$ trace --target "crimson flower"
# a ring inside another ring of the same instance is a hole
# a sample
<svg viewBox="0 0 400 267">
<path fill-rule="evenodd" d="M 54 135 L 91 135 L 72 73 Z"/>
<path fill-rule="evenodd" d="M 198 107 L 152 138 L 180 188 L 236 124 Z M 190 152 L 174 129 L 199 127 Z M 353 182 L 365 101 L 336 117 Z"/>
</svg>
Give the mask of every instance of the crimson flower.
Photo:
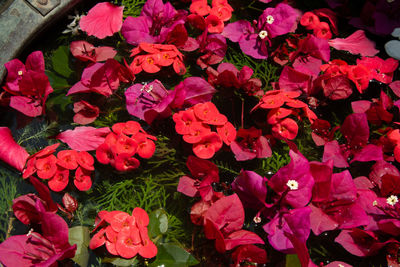
<svg viewBox="0 0 400 267">
<path fill-rule="evenodd" d="M 266 137 L 262 136 L 261 130 L 253 127 L 248 129 L 239 129 L 236 135 L 236 140 L 231 142 L 230 147 L 232 151 L 235 155 L 236 160 L 241 161 L 250 160 L 256 158 L 264 158 L 272 156 L 272 152 Z"/>
<path fill-rule="evenodd" d="M 11 134 L 11 130 L 6 127 L 0 127 L 0 160 L 5 162 L 16 169 L 22 171 L 29 156 L 28 152 L 22 147 L 17 144 L 14 140 Z"/>
<path fill-rule="evenodd" d="M 89 124 L 93 122 L 94 122 L 99 115 L 99 111 L 100 111 L 98 107 L 91 104 L 83 100 L 80 101 L 75 103 L 74 102 L 74 107 L 73 111 L 76 113 L 73 119 L 74 122 L 83 125 Z"/>
<path fill-rule="evenodd" d="M 115 49 L 114 48 L 105 46 L 106 47 L 95 47 L 91 44 L 85 41 L 74 41 L 70 43 L 70 50 L 73 56 L 83 61 L 87 61 L 96 62 L 105 61 L 110 58 L 114 58 L 114 57 L 117 53 Z"/>
</svg>

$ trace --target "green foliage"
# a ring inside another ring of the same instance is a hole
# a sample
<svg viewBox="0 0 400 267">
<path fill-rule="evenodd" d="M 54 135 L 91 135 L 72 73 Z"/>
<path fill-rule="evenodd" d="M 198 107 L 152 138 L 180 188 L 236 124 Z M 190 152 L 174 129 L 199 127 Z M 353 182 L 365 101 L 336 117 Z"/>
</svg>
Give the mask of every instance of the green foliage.
<svg viewBox="0 0 400 267">
<path fill-rule="evenodd" d="M 70 245 L 77 244 L 77 248 L 73 261 L 77 263 L 81 266 L 88 266 L 89 258 L 89 253 L 88 248 L 90 241 L 90 236 L 88 227 L 82 226 L 78 226 L 70 228 L 69 229 L 69 241 Z"/>
<path fill-rule="evenodd" d="M 124 18 L 128 17 L 129 16 L 136 17 L 140 15 L 142 8 L 146 2 L 146 0 L 121 0 L 120 2 L 123 7 L 124 5 L 124 10 L 123 14 Z"/>
<path fill-rule="evenodd" d="M 15 138 L 16 142 L 27 150 L 31 154 L 32 154 L 38 151 L 52 142 L 47 139 L 47 137 L 52 135 L 55 131 L 55 126 L 56 128 L 57 123 L 55 122 L 48 124 L 43 120 L 38 119 L 34 119 L 29 125 L 22 129 L 18 130 Z"/>
<path fill-rule="evenodd" d="M 228 46 L 228 48 L 224 62 L 228 62 L 234 64 L 239 70 L 245 65 L 255 70 L 252 77 L 259 78 L 262 82 L 264 86 L 264 92 L 272 89 L 270 83 L 279 80 L 278 71 L 278 67 L 273 65 L 266 60 L 260 60 L 254 59 L 246 55 L 239 49 L 233 49 L 232 46 Z"/>
<path fill-rule="evenodd" d="M 67 78 L 74 72 L 70 69 L 69 64 L 69 56 L 70 52 L 68 46 L 59 46 L 55 52 L 53 54 L 51 58 L 52 66 L 54 71 L 63 77 Z"/>
<path fill-rule="evenodd" d="M 191 254 L 181 247 L 175 244 L 169 243 L 162 244 L 158 244 L 158 252 L 155 261 L 148 265 L 153 267 L 162 265 L 172 267 L 183 267 L 195 265 L 199 263 Z"/>
<path fill-rule="evenodd" d="M 277 172 L 280 168 L 286 165 L 290 162 L 290 157 L 288 153 L 287 152 L 279 153 L 275 151 L 273 151 L 272 156 L 266 159 L 262 159 L 260 169 L 258 172 L 262 175 L 269 174 L 273 174 Z"/>
<path fill-rule="evenodd" d="M 8 169 L 4 168 L 0 168 L 0 214 L 3 214 L 0 217 L 0 242 L 5 241 L 6 237 L 9 232 L 9 227 L 11 227 L 11 221 L 13 217 L 13 213 L 11 208 L 12 204 L 12 200 L 17 197 L 17 185 L 20 178 Z"/>
<path fill-rule="evenodd" d="M 214 163 L 218 168 L 220 172 L 227 172 L 236 176 L 239 175 L 240 172 L 239 172 L 235 170 L 231 167 L 229 165 L 227 162 L 220 161 L 216 160 Z"/>
</svg>

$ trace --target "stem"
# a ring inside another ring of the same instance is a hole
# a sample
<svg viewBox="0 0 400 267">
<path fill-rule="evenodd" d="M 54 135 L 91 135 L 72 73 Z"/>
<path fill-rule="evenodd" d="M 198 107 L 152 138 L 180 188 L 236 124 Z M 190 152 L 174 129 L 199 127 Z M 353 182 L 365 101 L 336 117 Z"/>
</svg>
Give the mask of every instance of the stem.
<svg viewBox="0 0 400 267">
<path fill-rule="evenodd" d="M 10 216 L 8 223 L 8 226 L 6 235 L 6 239 L 10 237 L 11 236 L 11 232 L 13 228 L 13 221 L 15 220 L 14 216 Z M 11 212 L 11 209 L 9 209 L 9 212 Z"/>
</svg>

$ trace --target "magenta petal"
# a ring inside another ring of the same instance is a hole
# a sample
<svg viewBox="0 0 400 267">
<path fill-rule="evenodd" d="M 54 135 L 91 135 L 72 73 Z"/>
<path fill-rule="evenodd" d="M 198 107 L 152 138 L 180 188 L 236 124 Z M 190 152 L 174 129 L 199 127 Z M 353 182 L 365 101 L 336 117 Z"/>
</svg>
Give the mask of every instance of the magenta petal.
<svg viewBox="0 0 400 267">
<path fill-rule="evenodd" d="M 336 229 L 339 225 L 339 223 L 337 222 L 327 214 L 320 208 L 311 204 L 308 206 L 312 209 L 310 216 L 310 225 L 312 230 L 315 235 L 319 235 L 324 232 Z"/>
<path fill-rule="evenodd" d="M 273 38 L 277 36 L 292 32 L 296 29 L 296 25 L 297 19 L 301 12 L 297 11 L 289 5 L 283 3 L 279 3 L 275 8 L 269 8 L 265 9 L 261 16 L 260 15 L 259 23 L 265 25 L 264 27 L 268 30 L 269 37 Z M 270 23 L 267 22 L 268 16 L 272 16 L 274 22 Z M 261 22 L 266 22 L 266 23 L 260 23 Z"/>
<path fill-rule="evenodd" d="M 33 52 L 27 57 L 25 66 L 27 70 L 31 70 L 44 73 L 45 69 L 45 64 L 43 54 L 41 51 L 36 51 L 34 52 Z"/>
<path fill-rule="evenodd" d="M 230 250 L 237 246 L 241 245 L 254 244 L 264 244 L 264 242 L 258 235 L 253 232 L 244 230 L 239 230 L 230 234 L 224 239 L 225 247 L 226 250 Z"/>
<path fill-rule="evenodd" d="M 348 144 L 353 147 L 358 147 L 364 145 L 368 142 L 370 131 L 369 133 L 369 129 L 367 117 L 365 113 L 354 113 L 347 116 L 345 120 L 340 129 L 342 133 L 347 140 Z"/>
<path fill-rule="evenodd" d="M 32 266 L 32 260 L 28 259 L 24 254 L 25 251 L 29 251 L 33 250 L 32 245 L 27 245 L 27 241 L 29 237 L 26 235 L 16 235 L 10 237 L 0 244 L 0 261 L 3 265 L 8 266 Z"/>
<path fill-rule="evenodd" d="M 244 20 L 240 20 L 226 25 L 224 28 L 222 35 L 227 38 L 233 42 L 238 42 L 242 39 L 245 38 L 245 34 L 254 33 L 254 29 L 250 22 Z"/>
<path fill-rule="evenodd" d="M 330 160 L 333 160 L 333 165 L 336 167 L 340 168 L 344 168 L 349 167 L 349 165 L 347 161 L 347 157 L 343 154 L 341 149 L 337 141 L 333 139 L 333 141 L 325 143 L 323 157 L 323 162 L 326 162 Z"/>
<path fill-rule="evenodd" d="M 68 130 L 61 133 L 56 136 L 56 138 L 68 144 L 69 148 L 79 151 L 85 151 L 96 150 L 98 146 L 104 143 L 106 135 L 111 131 L 108 127 L 98 128 L 98 129 L 93 127 L 81 126 L 82 127 L 77 127 L 73 130 Z"/>
<path fill-rule="evenodd" d="M 19 171 L 22 171 L 25 165 L 27 159 L 29 155 L 25 149 L 17 144 L 14 140 L 11 133 L 10 129 L 6 127 L 0 127 L 0 160 L 5 162 Z"/>
<path fill-rule="evenodd" d="M 378 161 L 383 160 L 383 153 L 382 148 L 383 147 L 372 144 L 368 144 L 355 154 L 353 159 L 352 159 L 350 163 L 354 162 L 355 161 L 363 162 L 372 161 Z"/>
<path fill-rule="evenodd" d="M 311 85 L 312 76 L 308 74 L 299 71 L 288 66 L 285 66 L 282 70 L 279 80 L 279 88 L 282 88 L 283 91 L 293 91 L 303 93 L 309 93 L 309 92 Z"/>
<path fill-rule="evenodd" d="M 231 185 L 233 190 L 236 192 L 242 201 L 244 207 L 248 208 L 252 208 L 257 210 L 264 207 L 267 193 L 267 189 L 264 178 L 252 171 L 242 171 L 239 176 L 235 178 Z"/>
<path fill-rule="evenodd" d="M 154 43 L 156 42 L 156 38 L 150 35 L 149 28 L 150 28 L 148 18 L 146 17 L 140 16 L 138 17 L 130 17 L 126 18 L 122 26 L 121 31 L 122 34 L 128 43 L 132 45 L 138 45 L 143 42 L 148 43 Z"/>
<path fill-rule="evenodd" d="M 223 233 L 230 233 L 237 230 L 242 229 L 244 221 L 244 210 L 241 202 L 239 197 L 235 194 L 229 196 L 221 198 L 215 202 L 213 204 L 207 211 L 204 216 L 204 220 L 208 220 L 214 223 L 218 229 L 223 229 Z"/>
<path fill-rule="evenodd" d="M 36 117 L 42 115 L 43 109 L 40 102 L 33 102 L 32 98 L 23 96 L 11 96 L 10 99 L 10 107 L 11 107 L 19 111 L 25 115 L 31 117 Z"/>
<path fill-rule="evenodd" d="M 177 85 L 174 90 L 175 95 L 175 99 L 173 101 L 173 106 L 177 107 L 181 107 L 183 105 L 187 105 L 192 106 L 196 104 L 211 101 L 212 97 L 216 91 L 214 87 L 210 85 L 207 81 L 202 78 L 198 77 L 188 77 L 182 82 Z"/>
<path fill-rule="evenodd" d="M 329 45 L 334 48 L 338 50 L 344 50 L 349 52 L 353 54 L 370 57 L 374 56 L 380 51 L 375 48 L 375 43 L 368 39 L 365 35 L 364 30 L 358 30 L 351 35 L 346 38 L 336 38 L 328 41 Z"/>
<path fill-rule="evenodd" d="M 198 191 L 196 187 L 194 185 L 196 181 L 187 176 L 182 176 L 179 181 L 177 191 L 182 193 L 188 196 L 193 197 L 198 193 Z"/>
<path fill-rule="evenodd" d="M 110 36 L 117 32 L 121 29 L 123 16 L 123 6 L 117 6 L 107 2 L 97 3 L 92 9 L 90 9 L 87 15 L 82 17 L 79 23 L 81 29 L 89 35 L 95 36 L 100 39 Z"/>
</svg>

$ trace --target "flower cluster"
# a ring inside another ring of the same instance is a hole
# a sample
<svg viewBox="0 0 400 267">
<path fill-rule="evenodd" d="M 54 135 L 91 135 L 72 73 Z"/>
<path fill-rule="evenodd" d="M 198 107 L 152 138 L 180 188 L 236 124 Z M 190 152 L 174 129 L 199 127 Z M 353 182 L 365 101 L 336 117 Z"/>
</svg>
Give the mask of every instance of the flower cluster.
<svg viewBox="0 0 400 267">
<path fill-rule="evenodd" d="M 282 139 L 293 139 L 297 136 L 298 130 L 298 126 L 296 122 L 292 119 L 287 117 L 291 115 L 297 116 L 300 120 L 300 111 L 302 110 L 304 114 L 303 116 L 307 117 L 311 124 L 317 117 L 305 103 L 297 99 L 295 99 L 301 95 L 296 92 L 286 92 L 278 90 L 272 90 L 264 94 L 260 101 L 253 109 L 254 110 L 260 108 L 265 109 L 269 109 L 267 116 L 267 123 L 272 126 L 271 131 L 275 138 Z M 283 107 L 285 105 L 288 107 Z"/>
<path fill-rule="evenodd" d="M 101 228 L 92 238 L 89 245 L 89 249 L 95 249 L 103 245 L 106 245 L 107 250 L 110 254 L 129 259 L 134 257 L 138 254 L 145 258 L 152 258 L 156 256 L 157 252 L 157 248 L 149 237 L 147 227 L 149 223 L 149 215 L 141 208 L 137 207 L 132 211 L 132 215 L 121 211 L 100 211 L 97 216 L 97 221 L 95 229 Z"/>
<path fill-rule="evenodd" d="M 197 0 L 192 2 L 190 6 L 190 12 L 194 14 L 188 15 L 188 20 L 195 21 L 198 26 L 200 24 L 205 26 L 206 30 L 210 33 L 221 33 L 224 28 L 224 22 L 229 21 L 232 15 L 233 8 L 229 4 L 227 0 L 212 0 L 212 7 L 209 6 L 206 0 Z M 207 16 L 205 19 L 202 17 Z"/>
<path fill-rule="evenodd" d="M 313 34 L 319 38 L 328 39 L 332 39 L 332 33 L 330 29 L 330 25 L 326 22 L 320 20 L 321 17 L 328 19 L 332 26 L 336 34 L 337 31 L 336 26 L 336 17 L 335 13 L 328 9 L 319 9 L 312 12 L 308 12 L 304 13 L 300 20 L 300 24 L 309 30 L 313 30 Z"/>
<path fill-rule="evenodd" d="M 46 100 L 49 94 L 53 92 L 53 89 L 45 72 L 45 65 L 43 55 L 41 51 L 32 52 L 27 58 L 25 66 L 19 59 L 14 59 L 4 64 L 7 70 L 7 75 L 3 89 L 5 90 L 6 94 L 0 94 L 0 100 L 5 101 L 11 107 L 30 117 L 36 117 L 44 114 Z"/>
<path fill-rule="evenodd" d="M 172 65 L 174 70 L 177 74 L 182 75 L 186 73 L 186 69 L 183 60 L 183 54 L 173 45 L 168 45 L 145 43 L 141 43 L 131 51 L 130 57 L 135 57 L 129 67 L 133 74 L 137 74 L 143 71 L 150 73 L 155 73 L 161 70 L 161 67 L 166 67 Z"/>
<path fill-rule="evenodd" d="M 128 122 L 114 124 L 112 128 L 113 132 L 110 132 L 106 137 L 104 143 L 98 146 L 96 150 L 96 157 L 99 162 L 103 164 L 109 164 L 119 171 L 127 171 L 135 169 L 139 167 L 140 163 L 138 159 L 133 156 L 137 153 L 142 158 L 146 159 L 151 158 L 155 151 L 156 146 L 153 140 L 157 140 L 157 138 L 146 133 L 142 128 L 138 122 L 132 121 L 126 121 Z"/>
<path fill-rule="evenodd" d="M 229 146 L 234 139 L 235 141 L 236 133 L 236 129 L 227 119 L 225 115 L 221 114 L 212 102 L 206 102 L 197 104 L 190 108 L 174 114 L 173 119 L 175 123 L 175 129 L 177 133 L 183 135 L 184 141 L 193 145 L 193 151 L 198 158 L 207 159 L 213 157 L 216 152 L 222 147 L 223 143 Z M 212 131 L 212 127 L 216 127 L 216 132 Z"/>
<path fill-rule="evenodd" d="M 26 167 L 23 172 L 23 178 L 27 178 L 36 173 L 39 178 L 48 180 L 48 184 L 51 190 L 58 192 L 65 189 L 69 182 L 70 171 L 75 170 L 74 180 L 74 184 L 79 191 L 86 191 L 90 189 L 92 185 L 91 175 L 94 168 L 94 159 L 87 151 L 63 150 L 58 152 L 56 157 L 54 153 L 59 145 L 58 143 L 47 147 L 32 155 L 27 160 Z"/>
</svg>

